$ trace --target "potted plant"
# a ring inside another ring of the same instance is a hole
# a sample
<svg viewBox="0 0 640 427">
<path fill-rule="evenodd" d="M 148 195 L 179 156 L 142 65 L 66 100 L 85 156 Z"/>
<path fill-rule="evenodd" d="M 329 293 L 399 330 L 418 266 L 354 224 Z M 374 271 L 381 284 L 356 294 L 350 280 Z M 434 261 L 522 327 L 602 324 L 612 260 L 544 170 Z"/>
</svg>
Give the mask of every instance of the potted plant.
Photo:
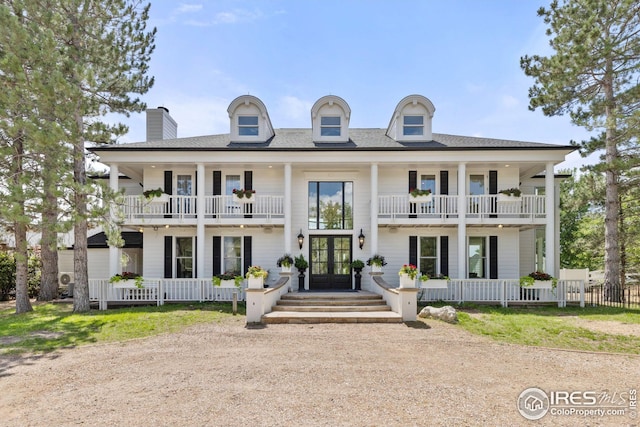
<svg viewBox="0 0 640 427">
<path fill-rule="evenodd" d="M 212 279 L 213 286 L 221 287 L 229 287 L 234 286 L 239 289 L 242 287 L 242 283 L 244 279 L 242 276 L 227 272 L 227 273 L 215 275 Z"/>
<path fill-rule="evenodd" d="M 364 268 L 365 264 L 362 260 L 356 259 L 351 264 L 351 266 L 355 272 L 355 289 L 357 290 L 361 290 L 361 277 L 362 277 L 361 273 L 363 268 Z"/>
<path fill-rule="evenodd" d="M 281 267 L 281 272 L 284 273 L 291 273 L 291 268 L 294 262 L 294 261 L 293 257 L 289 254 L 285 254 L 279 258 L 276 262 L 278 267 Z"/>
<path fill-rule="evenodd" d="M 498 192 L 498 202 L 506 202 L 521 201 L 521 190 L 518 188 L 508 188 Z"/>
<path fill-rule="evenodd" d="M 132 288 L 134 287 L 139 288 L 143 288 L 144 281 L 143 277 L 137 274 L 132 272 L 122 272 L 124 273 L 114 275 L 109 279 L 109 283 L 113 284 L 114 288 Z"/>
<path fill-rule="evenodd" d="M 555 289 L 557 285 L 557 279 L 546 273 L 542 272 L 531 272 L 528 276 L 524 276 L 519 279 L 520 287 L 524 288 L 537 289 Z"/>
<path fill-rule="evenodd" d="M 151 202 L 160 202 L 165 203 L 169 201 L 169 195 L 163 192 L 164 191 L 160 188 L 156 188 L 158 189 L 151 189 L 144 191 L 143 192 L 143 196 L 148 200 Z"/>
<path fill-rule="evenodd" d="M 415 287 L 415 284 L 418 273 L 417 267 L 412 264 L 405 264 L 400 268 L 399 273 L 400 279 L 400 288 L 406 288 Z"/>
<path fill-rule="evenodd" d="M 233 197 L 235 202 L 242 203 L 252 203 L 254 199 L 253 196 L 255 194 L 255 190 L 243 189 L 233 189 Z"/>
<path fill-rule="evenodd" d="M 424 273 L 420 278 L 421 286 L 423 288 L 447 288 L 449 281 L 449 277 L 441 274 L 436 275 L 431 277 Z"/>
<path fill-rule="evenodd" d="M 250 266 L 246 274 L 248 288 L 252 288 L 255 289 L 264 287 L 264 282 L 268 275 L 268 271 L 264 270 L 259 266 Z"/>
<path fill-rule="evenodd" d="M 383 255 L 375 254 L 367 260 L 366 264 L 371 267 L 372 274 L 373 273 L 378 273 L 382 272 L 382 267 L 386 265 L 387 264 Z"/>
<path fill-rule="evenodd" d="M 421 203 L 430 202 L 432 199 L 431 189 L 426 189 L 424 190 L 416 188 L 417 189 L 412 189 L 409 194 L 410 196 L 410 202 L 413 203 Z"/>
<path fill-rule="evenodd" d="M 299 286 L 298 291 L 304 291 L 305 289 L 304 283 L 305 279 L 305 272 L 308 267 L 308 263 L 302 254 L 295 258 L 294 264 L 298 271 Z"/>
</svg>

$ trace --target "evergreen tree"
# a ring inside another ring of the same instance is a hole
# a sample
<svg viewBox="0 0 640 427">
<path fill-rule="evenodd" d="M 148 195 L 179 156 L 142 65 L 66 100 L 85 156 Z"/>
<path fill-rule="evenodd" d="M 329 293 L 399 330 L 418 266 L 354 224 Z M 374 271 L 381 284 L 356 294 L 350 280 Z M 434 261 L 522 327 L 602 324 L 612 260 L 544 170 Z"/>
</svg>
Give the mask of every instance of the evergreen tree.
<svg viewBox="0 0 640 427">
<path fill-rule="evenodd" d="M 628 164 L 620 154 L 623 150 L 637 146 L 638 108 L 640 101 L 640 3 L 636 0 L 566 0 L 561 3 L 553 0 L 548 9 L 542 8 L 537 12 L 549 26 L 547 31 L 554 54 L 547 57 L 535 55 L 521 58 L 521 66 L 525 73 L 535 79 L 535 84 L 529 89 L 530 109 L 541 108 L 544 114 L 549 116 L 569 114 L 573 123 L 599 133 L 590 141 L 583 141 L 580 147 L 584 154 L 597 150 L 604 150 L 604 155 L 598 169 L 604 172 L 606 184 L 605 211 L 605 283 L 608 300 L 619 301 L 622 297 L 620 277 L 619 217 L 620 213 L 619 180 L 620 172 L 628 168 Z"/>
</svg>

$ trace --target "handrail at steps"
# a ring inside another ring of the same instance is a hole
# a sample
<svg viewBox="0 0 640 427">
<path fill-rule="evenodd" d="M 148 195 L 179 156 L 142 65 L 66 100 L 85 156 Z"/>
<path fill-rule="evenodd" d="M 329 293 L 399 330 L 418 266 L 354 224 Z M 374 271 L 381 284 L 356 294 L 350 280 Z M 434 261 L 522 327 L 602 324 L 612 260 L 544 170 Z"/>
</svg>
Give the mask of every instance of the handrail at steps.
<svg viewBox="0 0 640 427">
<path fill-rule="evenodd" d="M 399 293 L 397 288 L 391 288 L 387 282 L 383 278 L 381 274 L 372 275 L 373 282 L 381 288 L 382 292 L 382 296 L 386 303 L 390 306 L 392 311 L 399 313 Z"/>
</svg>

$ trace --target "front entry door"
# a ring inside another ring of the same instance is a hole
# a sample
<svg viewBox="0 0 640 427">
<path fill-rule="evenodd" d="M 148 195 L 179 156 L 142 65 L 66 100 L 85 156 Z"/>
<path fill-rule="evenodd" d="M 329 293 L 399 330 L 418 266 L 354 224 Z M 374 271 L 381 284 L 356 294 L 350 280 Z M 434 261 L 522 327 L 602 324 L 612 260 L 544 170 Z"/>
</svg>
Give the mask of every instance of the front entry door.
<svg viewBox="0 0 640 427">
<path fill-rule="evenodd" d="M 310 236 L 311 242 L 309 289 L 312 290 L 352 290 L 351 275 L 351 244 L 352 240 L 351 236 Z"/>
</svg>

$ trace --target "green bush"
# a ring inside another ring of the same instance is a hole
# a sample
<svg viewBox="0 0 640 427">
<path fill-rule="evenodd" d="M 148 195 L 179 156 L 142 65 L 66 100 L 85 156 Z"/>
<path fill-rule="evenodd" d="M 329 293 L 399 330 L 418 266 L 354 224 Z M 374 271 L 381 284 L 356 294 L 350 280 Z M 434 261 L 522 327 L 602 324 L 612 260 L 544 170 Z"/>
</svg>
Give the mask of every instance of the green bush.
<svg viewBox="0 0 640 427">
<path fill-rule="evenodd" d="M 28 263 L 28 294 L 29 298 L 36 298 L 40 292 L 41 276 L 41 261 L 40 257 L 32 254 L 29 258 Z"/>
<path fill-rule="evenodd" d="M 5 301 L 9 299 L 11 295 L 15 293 L 16 269 L 16 264 L 13 255 L 6 252 L 0 252 L 0 300 Z"/>
</svg>

